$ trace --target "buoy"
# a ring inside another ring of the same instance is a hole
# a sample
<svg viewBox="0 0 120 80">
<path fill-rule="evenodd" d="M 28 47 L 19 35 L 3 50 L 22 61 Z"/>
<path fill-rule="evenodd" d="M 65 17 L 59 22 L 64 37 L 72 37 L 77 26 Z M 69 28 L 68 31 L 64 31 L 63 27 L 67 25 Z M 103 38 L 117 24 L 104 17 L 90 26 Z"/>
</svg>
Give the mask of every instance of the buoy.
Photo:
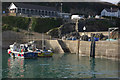
<svg viewBox="0 0 120 80">
<path fill-rule="evenodd" d="M 21 56 L 24 56 L 22 53 Z"/>
<path fill-rule="evenodd" d="M 10 51 L 7 53 L 10 54 L 12 52 Z"/>
<path fill-rule="evenodd" d="M 20 56 L 20 54 L 17 55 Z"/>
</svg>

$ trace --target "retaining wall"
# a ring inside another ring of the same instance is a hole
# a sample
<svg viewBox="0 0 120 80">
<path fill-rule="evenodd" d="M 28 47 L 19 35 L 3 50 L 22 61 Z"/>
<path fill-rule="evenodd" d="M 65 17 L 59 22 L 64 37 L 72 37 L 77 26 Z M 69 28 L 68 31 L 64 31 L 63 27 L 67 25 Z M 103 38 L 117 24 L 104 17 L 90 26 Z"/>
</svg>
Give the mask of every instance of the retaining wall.
<svg viewBox="0 0 120 80">
<path fill-rule="evenodd" d="M 95 53 L 96 56 L 103 57 L 112 58 L 116 58 L 114 59 L 120 58 L 118 48 L 119 47 L 118 44 L 119 46 L 118 41 L 98 41 L 100 42 L 96 42 Z"/>
<path fill-rule="evenodd" d="M 70 53 L 76 53 L 77 51 L 77 44 L 78 46 L 77 41 L 67 40 L 63 40 L 63 41 L 69 49 L 70 51 Z"/>
<path fill-rule="evenodd" d="M 120 58 L 119 50 L 118 50 L 120 47 L 119 46 L 120 42 L 118 41 L 96 41 L 95 46 L 95 56 L 98 57 L 103 57 L 116 59 Z M 90 56 L 90 52 L 91 42 L 87 41 L 80 41 L 79 46 L 79 54 L 82 55 Z M 71 53 L 78 53 L 78 41 L 76 41 L 64 40 L 63 42 L 65 43 L 70 50 Z"/>
<path fill-rule="evenodd" d="M 49 45 L 46 47 L 51 48 L 52 48 L 55 53 L 64 53 L 64 51 L 61 46 L 58 42 L 58 40 L 46 40 L 46 45 Z"/>
</svg>

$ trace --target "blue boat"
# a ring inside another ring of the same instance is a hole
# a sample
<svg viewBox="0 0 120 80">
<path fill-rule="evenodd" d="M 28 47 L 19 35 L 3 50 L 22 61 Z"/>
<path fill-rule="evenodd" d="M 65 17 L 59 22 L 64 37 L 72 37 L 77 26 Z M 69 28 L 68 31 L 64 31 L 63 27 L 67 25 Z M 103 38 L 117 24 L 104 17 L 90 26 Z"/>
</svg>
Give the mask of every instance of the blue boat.
<svg viewBox="0 0 120 80">
<path fill-rule="evenodd" d="M 30 42 L 26 44 L 19 44 L 15 42 L 13 45 L 10 45 L 10 49 L 8 49 L 8 53 L 11 57 L 24 58 L 29 58 L 42 57 L 52 57 L 53 55 L 53 51 L 51 50 L 47 50 L 37 49 L 35 43 L 34 45 L 34 41 L 33 41 L 31 42 Z"/>
</svg>

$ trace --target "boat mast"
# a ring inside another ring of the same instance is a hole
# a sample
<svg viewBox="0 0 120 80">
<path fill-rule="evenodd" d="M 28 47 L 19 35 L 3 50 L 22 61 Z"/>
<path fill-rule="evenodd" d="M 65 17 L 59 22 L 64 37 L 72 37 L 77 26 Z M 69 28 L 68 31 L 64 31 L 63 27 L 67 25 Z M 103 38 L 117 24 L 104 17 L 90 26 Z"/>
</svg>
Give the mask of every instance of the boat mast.
<svg viewBox="0 0 120 80">
<path fill-rule="evenodd" d="M 28 41 L 30 41 L 30 31 L 28 27 Z"/>
<path fill-rule="evenodd" d="M 31 27 L 32 23 L 31 25 L 32 21 L 32 18 L 29 18 L 30 24 L 29 22 L 28 29 L 28 39 L 29 37 L 28 41 L 30 42 L 31 36 L 30 38 L 31 32 Z"/>
<path fill-rule="evenodd" d="M 42 33 L 42 51 L 44 48 L 44 33 Z"/>
</svg>

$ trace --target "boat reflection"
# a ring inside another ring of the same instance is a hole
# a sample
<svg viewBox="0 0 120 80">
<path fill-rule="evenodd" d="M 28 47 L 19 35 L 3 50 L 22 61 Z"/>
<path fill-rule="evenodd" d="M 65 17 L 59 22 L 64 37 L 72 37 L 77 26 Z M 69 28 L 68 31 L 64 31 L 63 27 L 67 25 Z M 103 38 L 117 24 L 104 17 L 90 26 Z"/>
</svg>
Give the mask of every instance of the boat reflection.
<svg viewBox="0 0 120 80">
<path fill-rule="evenodd" d="M 90 69 L 92 76 L 91 78 L 96 78 L 95 71 L 95 66 L 96 66 L 95 62 L 95 58 L 90 58 L 90 67 L 91 71 Z"/>
<path fill-rule="evenodd" d="M 8 58 L 8 71 L 9 69 L 8 76 L 11 78 L 24 78 L 24 70 L 25 72 L 24 63 L 24 59 L 18 58 L 13 59 L 15 58 Z"/>
</svg>

